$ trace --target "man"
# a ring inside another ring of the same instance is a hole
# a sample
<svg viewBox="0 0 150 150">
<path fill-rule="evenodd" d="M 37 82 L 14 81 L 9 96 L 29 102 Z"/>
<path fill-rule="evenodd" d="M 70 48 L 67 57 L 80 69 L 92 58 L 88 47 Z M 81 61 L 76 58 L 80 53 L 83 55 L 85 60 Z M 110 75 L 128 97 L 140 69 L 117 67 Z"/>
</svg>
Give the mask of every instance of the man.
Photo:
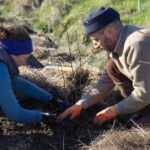
<svg viewBox="0 0 150 150">
<path fill-rule="evenodd" d="M 93 11 L 88 15 L 87 20 L 83 24 L 87 35 L 91 37 L 95 48 L 101 48 L 108 52 L 109 56 L 106 67 L 106 71 L 104 72 L 102 76 L 97 82 L 80 100 L 71 107 L 65 110 L 58 118 L 58 120 L 62 120 L 69 115 L 71 119 L 76 117 L 80 114 L 81 110 L 89 107 L 100 102 L 108 95 L 115 85 L 120 89 L 121 93 L 125 98 L 120 102 L 103 110 L 96 114 L 94 121 L 95 124 L 100 124 L 111 119 L 112 119 L 118 115 L 133 113 L 143 109 L 150 104 L 150 74 L 149 76 L 150 68 L 150 29 L 144 29 L 134 26 L 129 25 L 123 26 L 121 22 L 119 13 L 115 10 L 111 8 L 106 8 L 102 7 Z M 150 124 L 149 109 L 140 120 L 138 123 L 142 123 L 142 125 L 146 125 Z"/>
</svg>

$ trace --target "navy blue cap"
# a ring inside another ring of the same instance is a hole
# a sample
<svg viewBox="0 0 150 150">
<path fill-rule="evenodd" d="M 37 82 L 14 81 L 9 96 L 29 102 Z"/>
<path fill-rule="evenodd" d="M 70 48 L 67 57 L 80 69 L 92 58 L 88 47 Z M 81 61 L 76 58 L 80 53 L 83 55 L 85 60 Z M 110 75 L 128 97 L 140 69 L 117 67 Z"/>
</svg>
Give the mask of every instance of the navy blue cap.
<svg viewBox="0 0 150 150">
<path fill-rule="evenodd" d="M 85 29 L 87 35 L 89 35 L 103 28 L 107 25 L 115 20 L 120 20 L 120 16 L 118 12 L 115 10 L 109 7 L 108 8 L 102 7 L 99 8 L 94 10 L 88 14 L 86 21 L 83 22 L 83 25 Z"/>
</svg>

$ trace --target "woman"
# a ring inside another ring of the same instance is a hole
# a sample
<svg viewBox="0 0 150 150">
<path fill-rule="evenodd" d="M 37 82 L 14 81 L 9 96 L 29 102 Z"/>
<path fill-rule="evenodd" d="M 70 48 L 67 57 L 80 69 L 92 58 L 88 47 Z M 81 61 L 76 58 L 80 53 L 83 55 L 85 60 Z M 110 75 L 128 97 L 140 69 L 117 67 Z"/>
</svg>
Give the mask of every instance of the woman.
<svg viewBox="0 0 150 150">
<path fill-rule="evenodd" d="M 51 117 L 48 113 L 43 113 L 37 110 L 28 110 L 23 108 L 19 105 L 15 96 L 13 90 L 15 90 L 27 96 L 29 96 L 42 101 L 43 102 L 48 103 L 50 102 L 52 98 L 52 94 L 44 90 L 32 83 L 26 80 L 21 77 L 19 77 L 19 72 L 18 67 L 26 64 L 27 60 L 32 52 L 33 51 L 32 46 L 32 42 L 26 30 L 22 27 L 10 24 L 0 25 L 0 106 L 5 115 L 11 120 L 15 122 L 24 123 L 37 123 L 41 121 L 43 121 L 48 122 Z"/>
</svg>

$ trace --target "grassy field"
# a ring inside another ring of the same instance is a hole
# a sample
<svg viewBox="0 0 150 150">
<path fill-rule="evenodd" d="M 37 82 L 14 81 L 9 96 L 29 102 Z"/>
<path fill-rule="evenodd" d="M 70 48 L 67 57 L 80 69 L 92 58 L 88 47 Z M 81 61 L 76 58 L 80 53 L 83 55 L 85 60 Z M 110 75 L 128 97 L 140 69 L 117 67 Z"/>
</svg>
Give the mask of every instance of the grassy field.
<svg viewBox="0 0 150 150">
<path fill-rule="evenodd" d="M 27 17 L 32 24 L 34 28 L 40 32 L 45 32 L 51 36 L 57 37 L 57 35 L 61 36 L 65 36 L 66 31 L 67 32 L 71 33 L 69 32 L 76 30 L 82 35 L 84 32 L 82 27 L 82 23 L 84 19 L 85 19 L 88 12 L 95 8 L 97 8 L 101 6 L 105 6 L 112 7 L 119 11 L 120 12 L 123 23 L 129 23 L 134 24 L 140 26 L 149 27 L 150 23 L 149 24 L 150 14 L 150 1 L 148 0 L 140 0 L 140 13 L 138 10 L 138 0 L 84 0 L 63 0 L 51 1 L 45 0 L 42 5 L 41 7 L 37 7 L 31 11 L 30 12 L 18 13 L 23 11 L 18 8 L 22 9 L 21 4 L 25 4 L 30 6 L 32 5 L 32 1 L 24 0 L 20 3 L 18 0 L 6 0 L 4 4 L 0 9 L 1 15 L 16 15 L 15 14 L 19 15 L 23 15 L 23 17 Z M 12 14 L 12 10 L 14 13 Z"/>
</svg>

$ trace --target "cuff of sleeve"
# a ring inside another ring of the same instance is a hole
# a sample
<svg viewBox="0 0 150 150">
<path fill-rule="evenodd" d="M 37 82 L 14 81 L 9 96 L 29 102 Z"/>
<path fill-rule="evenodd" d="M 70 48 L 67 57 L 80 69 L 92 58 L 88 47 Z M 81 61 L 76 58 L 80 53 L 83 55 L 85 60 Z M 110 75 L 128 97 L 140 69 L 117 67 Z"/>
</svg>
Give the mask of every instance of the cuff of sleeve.
<svg viewBox="0 0 150 150">
<path fill-rule="evenodd" d="M 77 104 L 82 104 L 83 108 L 84 109 L 88 108 L 88 104 L 86 100 L 87 99 L 82 99 L 78 101 Z"/>
<path fill-rule="evenodd" d="M 119 116 L 120 113 L 120 110 L 118 105 L 117 104 L 115 105 L 114 106 L 116 110 L 116 112 Z"/>
</svg>

